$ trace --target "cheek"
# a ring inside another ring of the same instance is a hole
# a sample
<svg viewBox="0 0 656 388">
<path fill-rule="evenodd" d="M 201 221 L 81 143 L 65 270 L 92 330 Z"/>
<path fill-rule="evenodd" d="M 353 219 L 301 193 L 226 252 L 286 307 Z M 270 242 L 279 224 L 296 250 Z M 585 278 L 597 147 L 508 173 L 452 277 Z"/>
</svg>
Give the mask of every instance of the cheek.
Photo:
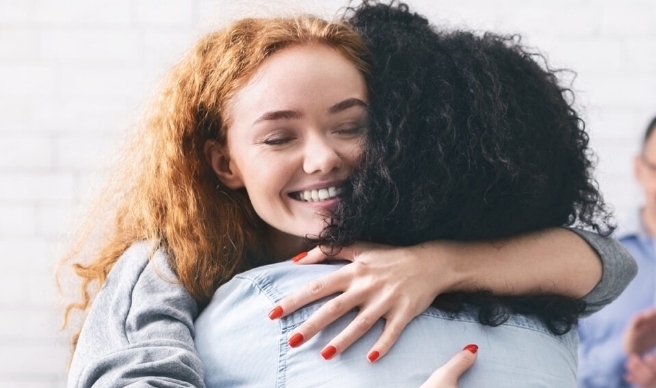
<svg viewBox="0 0 656 388">
<path fill-rule="evenodd" d="M 273 160 L 262 158 L 258 158 L 258 162 L 252 163 L 247 179 L 248 183 L 247 188 L 251 197 L 260 197 L 264 196 L 269 199 L 273 199 L 272 196 L 277 196 L 283 190 L 290 180 L 290 168 L 280 161 Z"/>
<path fill-rule="evenodd" d="M 364 152 L 364 141 L 361 141 L 356 144 L 351 145 L 346 151 L 342 152 L 342 154 L 347 161 L 351 167 L 354 167 L 362 156 Z"/>
</svg>

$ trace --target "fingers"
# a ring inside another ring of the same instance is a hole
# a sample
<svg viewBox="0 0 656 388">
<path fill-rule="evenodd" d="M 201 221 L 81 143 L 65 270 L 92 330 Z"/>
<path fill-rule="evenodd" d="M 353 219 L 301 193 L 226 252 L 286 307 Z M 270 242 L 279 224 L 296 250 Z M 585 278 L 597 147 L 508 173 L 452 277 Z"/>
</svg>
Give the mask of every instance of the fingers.
<svg viewBox="0 0 656 388">
<path fill-rule="evenodd" d="M 351 323 L 338 335 L 334 338 L 326 345 L 321 353 L 322 357 L 327 360 L 342 352 L 349 347 L 372 328 L 375 323 L 381 318 L 386 311 L 386 305 L 379 305 L 377 306 L 368 306 L 362 309 Z M 372 362 L 376 360 L 379 356 L 375 356 Z"/>
<path fill-rule="evenodd" d="M 339 251 L 335 251 L 333 255 L 326 247 L 318 246 L 307 252 L 301 252 L 292 259 L 295 263 L 302 264 L 313 264 L 325 261 L 327 259 L 336 259 L 345 260 L 353 262 L 358 254 L 362 249 L 363 246 L 369 246 L 362 243 L 356 243 L 349 246 L 336 248 Z"/>
<path fill-rule="evenodd" d="M 292 260 L 294 263 L 301 264 L 314 264 L 319 263 L 325 260 L 328 256 L 324 254 L 320 247 L 316 247 L 307 252 L 302 252 L 293 257 Z"/>
<path fill-rule="evenodd" d="M 338 335 L 325 346 L 321 352 L 322 357 L 327 360 L 344 351 L 370 330 L 377 321 L 386 316 L 388 307 L 385 303 L 374 306 L 366 306 L 362 308 L 354 320 Z M 343 298 L 337 304 L 329 306 L 323 312 L 324 306 L 316 312 L 303 324 L 295 330 L 293 336 L 297 333 L 301 333 L 305 341 L 313 336 L 324 327 L 355 307 L 356 303 L 347 298 L 345 293 L 327 303 L 327 305 L 339 298 Z M 370 350 L 366 356 L 369 361 L 373 363 L 384 356 L 398 339 L 402 331 L 414 316 L 409 310 L 402 313 L 397 313 L 386 319 L 386 323 L 383 332 L 378 340 Z"/>
<path fill-rule="evenodd" d="M 328 325 L 355 308 L 361 309 L 356 319 L 351 323 L 323 349 L 322 354 L 327 360 L 346 349 L 369 330 L 379 318 L 385 318 L 386 324 L 382 334 L 367 356 L 372 363 L 386 354 L 397 340 L 401 332 L 410 321 L 429 306 L 434 297 L 432 284 L 425 281 L 417 281 L 417 274 L 422 275 L 422 267 L 413 255 L 404 254 L 397 249 L 373 244 L 357 243 L 343 249 L 336 255 L 331 257 L 353 261 L 333 273 L 319 278 L 280 301 L 268 314 L 272 320 L 288 315 L 308 304 L 343 291 L 343 293 L 327 302 L 291 334 L 289 341 L 291 346 L 299 346 Z M 300 263 L 311 263 L 323 261 L 327 256 L 318 247 L 297 257 L 296 261 Z"/>
<path fill-rule="evenodd" d="M 650 355 L 646 355 L 643 359 L 636 355 L 631 355 L 627 361 L 626 366 L 627 372 L 625 376 L 625 380 L 632 384 L 647 388 L 656 387 L 656 358 Z"/>
<path fill-rule="evenodd" d="M 470 344 L 454 356 L 444 365 L 436 370 L 420 388 L 456 388 L 458 380 L 462 374 L 470 368 L 476 360 L 478 348 L 475 344 Z"/>
<path fill-rule="evenodd" d="M 292 347 L 296 347 L 311 338 L 328 325 L 344 315 L 358 306 L 358 300 L 353 298 L 350 294 L 344 293 L 332 299 L 322 306 L 292 333 L 290 339 L 300 333 L 302 341 L 289 342 Z M 356 318 L 344 330 L 328 344 L 324 348 L 321 353 L 324 359 L 329 359 L 342 352 L 360 337 L 365 334 L 382 315 L 381 310 L 374 308 L 363 308 Z"/>
<path fill-rule="evenodd" d="M 398 339 L 400 335 L 407 325 L 415 316 L 408 310 L 405 311 L 387 319 L 383 332 L 367 355 L 367 359 L 372 363 L 386 355 Z"/>
<path fill-rule="evenodd" d="M 650 369 L 642 361 L 639 356 L 635 355 L 631 355 L 627 361 L 626 366 L 627 372 L 624 378 L 630 383 L 643 386 L 649 381 L 650 375 Z"/>
<path fill-rule="evenodd" d="M 632 318 L 622 336 L 622 342 L 625 350 L 628 354 L 635 353 L 643 353 L 656 346 L 656 309 L 649 309 L 637 314 Z"/>
<path fill-rule="evenodd" d="M 313 302 L 336 293 L 340 292 L 345 289 L 350 276 L 343 268 L 314 280 L 304 286 L 298 290 L 282 299 L 269 313 L 269 319 L 277 319 L 292 313 L 302 307 Z M 321 326 L 324 327 L 327 323 Z"/>
</svg>

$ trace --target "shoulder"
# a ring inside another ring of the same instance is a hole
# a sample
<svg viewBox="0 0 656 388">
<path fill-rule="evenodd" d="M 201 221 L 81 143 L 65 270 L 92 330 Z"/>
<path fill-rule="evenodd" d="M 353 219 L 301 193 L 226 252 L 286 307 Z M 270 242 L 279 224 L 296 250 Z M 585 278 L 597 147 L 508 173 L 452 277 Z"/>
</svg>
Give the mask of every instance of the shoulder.
<svg viewBox="0 0 656 388">
<path fill-rule="evenodd" d="M 128 318 L 136 314 L 146 314 L 152 311 L 160 313 L 164 307 L 171 312 L 175 309 L 179 309 L 189 312 L 192 319 L 197 315 L 197 306 L 193 298 L 180 283 L 169 263 L 169 257 L 164 250 L 145 240 L 134 244 L 128 248 L 115 264 L 94 303 L 94 307 L 99 304 L 110 308 L 114 316 Z"/>
<path fill-rule="evenodd" d="M 193 320 L 198 316 L 198 307 L 194 299 L 178 281 L 168 262 L 168 257 L 164 251 L 153 249 L 153 245 L 147 242 L 137 242 L 127 249 L 114 265 L 105 283 L 93 302 L 83 326 L 71 366 L 71 375 L 97 363 L 105 362 L 118 354 L 130 349 L 129 353 L 138 359 L 147 353 L 169 352 L 165 348 L 176 348 L 196 354 L 193 347 Z"/>
<path fill-rule="evenodd" d="M 321 277 L 337 270 L 346 264 L 346 262 L 341 262 L 329 264 L 323 264 L 301 265 L 295 264 L 290 261 L 282 262 L 258 267 L 235 276 L 235 278 L 228 283 L 241 283 L 246 282 L 257 288 L 274 303 L 276 303 L 287 295 L 301 287 Z"/>
</svg>

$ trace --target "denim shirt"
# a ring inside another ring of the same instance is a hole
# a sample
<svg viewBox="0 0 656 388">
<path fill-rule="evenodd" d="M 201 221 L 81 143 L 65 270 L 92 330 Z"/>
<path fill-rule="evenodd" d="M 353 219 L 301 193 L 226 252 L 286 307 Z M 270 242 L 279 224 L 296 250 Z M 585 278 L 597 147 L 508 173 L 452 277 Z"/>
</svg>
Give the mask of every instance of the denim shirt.
<svg viewBox="0 0 656 388">
<path fill-rule="evenodd" d="M 286 344 L 288 334 L 318 308 L 319 303 L 307 307 L 279 321 L 269 321 L 266 315 L 283 294 L 338 267 L 330 265 L 299 266 L 283 263 L 257 269 L 238 276 L 221 287 L 199 321 L 197 334 L 194 324 L 199 312 L 198 304 L 178 281 L 165 250 L 155 250 L 152 243 L 142 241 L 134 244 L 119 258 L 93 302 L 83 326 L 69 371 L 68 388 L 102 387 L 107 388 L 155 386 L 163 388 L 204 387 L 204 368 L 194 345 L 194 339 L 207 365 L 209 382 L 259 387 L 276 386 L 417 386 L 464 345 L 473 342 L 480 346 L 478 361 L 462 380 L 461 387 L 528 386 L 568 387 L 573 378 L 575 333 L 553 338 L 538 322 L 515 316 L 499 328 L 480 326 L 470 312 L 453 319 L 436 310 L 429 310 L 414 320 L 390 353 L 372 365 L 366 361 L 366 353 L 382 331 L 382 322 L 349 350 L 327 363 L 318 355 L 323 346 L 354 318 L 354 312 L 339 320 L 299 349 L 289 349 Z M 617 297 L 635 274 L 635 262 L 618 242 L 587 232 L 574 230 L 598 251 L 604 267 L 602 280 L 584 299 L 588 304 L 588 313 L 597 310 Z"/>
<path fill-rule="evenodd" d="M 460 388 L 477 387 L 553 387 L 564 388 L 576 386 L 577 348 L 578 339 L 575 329 L 562 336 L 553 336 L 539 320 L 516 315 L 497 328 L 477 324 L 475 310 L 454 317 L 432 307 L 410 322 L 397 342 L 386 356 L 371 365 L 365 357 L 381 333 L 384 325 L 382 321 L 347 350 L 327 362 L 320 357 L 321 349 L 354 319 L 356 311 L 345 315 L 298 348 L 290 348 L 287 342 L 290 333 L 322 305 L 325 300 L 315 303 L 279 320 L 270 321 L 266 315 L 282 298 L 313 279 L 336 270 L 340 265 L 320 265 L 304 266 L 286 262 L 257 268 L 239 275 L 218 289 L 211 303 L 196 321 L 196 348 L 205 367 L 205 384 L 211 387 L 419 387 L 437 367 L 442 365 L 467 344 L 474 343 L 479 346 L 479 355 L 475 365 L 460 379 Z"/>
</svg>

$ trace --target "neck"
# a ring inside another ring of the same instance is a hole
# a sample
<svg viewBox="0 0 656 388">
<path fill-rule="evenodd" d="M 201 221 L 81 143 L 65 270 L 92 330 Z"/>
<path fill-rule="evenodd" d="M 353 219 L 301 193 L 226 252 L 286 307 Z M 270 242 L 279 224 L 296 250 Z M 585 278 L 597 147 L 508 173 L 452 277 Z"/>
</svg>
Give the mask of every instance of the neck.
<svg viewBox="0 0 656 388">
<path fill-rule="evenodd" d="M 656 209 L 651 209 L 645 205 L 641 212 L 642 223 L 648 234 L 652 236 L 656 236 Z"/>
<path fill-rule="evenodd" d="M 303 238 L 298 236 L 294 236 L 280 231 L 271 227 L 268 235 L 271 246 L 274 261 L 279 262 L 291 259 L 294 256 L 303 251 L 307 251 L 309 247 L 308 246 Z"/>
</svg>

